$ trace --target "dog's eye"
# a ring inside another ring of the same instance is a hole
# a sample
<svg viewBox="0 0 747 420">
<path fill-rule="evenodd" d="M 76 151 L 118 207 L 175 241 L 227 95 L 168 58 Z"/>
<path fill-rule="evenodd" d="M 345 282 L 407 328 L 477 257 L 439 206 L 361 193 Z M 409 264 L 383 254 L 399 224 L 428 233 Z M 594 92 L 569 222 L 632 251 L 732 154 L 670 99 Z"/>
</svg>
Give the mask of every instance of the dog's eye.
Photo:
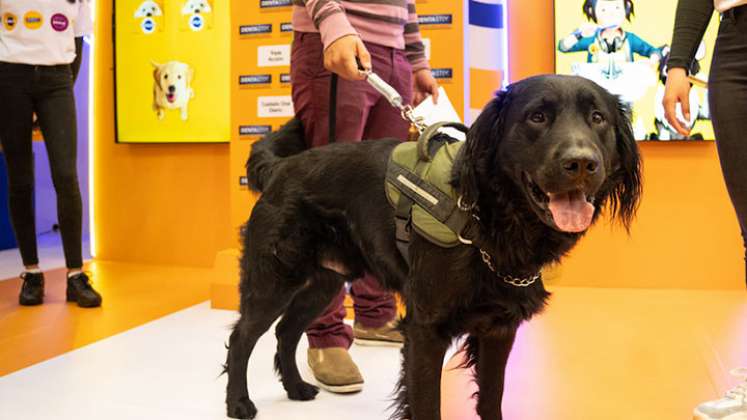
<svg viewBox="0 0 747 420">
<path fill-rule="evenodd" d="M 591 118 L 593 123 L 596 124 L 601 124 L 605 122 L 605 118 L 604 117 L 600 112 L 596 111 L 594 113 L 593 111 Z"/>
<path fill-rule="evenodd" d="M 168 74 L 165 74 L 164 77 L 165 80 L 168 80 Z"/>
<path fill-rule="evenodd" d="M 180 76 L 179 74 L 178 79 L 181 80 L 182 78 L 181 74 Z"/>
<path fill-rule="evenodd" d="M 547 118 L 545 114 L 541 112 L 535 112 L 530 115 L 530 121 L 537 124 L 544 124 L 547 120 Z"/>
</svg>

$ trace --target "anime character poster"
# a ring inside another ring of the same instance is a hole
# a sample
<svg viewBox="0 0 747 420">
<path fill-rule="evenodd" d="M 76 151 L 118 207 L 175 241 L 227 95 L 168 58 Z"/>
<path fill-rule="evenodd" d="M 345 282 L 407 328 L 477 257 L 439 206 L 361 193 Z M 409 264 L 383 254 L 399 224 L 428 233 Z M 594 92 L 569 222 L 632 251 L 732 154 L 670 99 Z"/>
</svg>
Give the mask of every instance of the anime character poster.
<svg viewBox="0 0 747 420">
<path fill-rule="evenodd" d="M 678 116 L 692 128 L 690 136 L 685 138 L 676 132 L 665 119 L 662 102 L 666 80 L 667 63 L 673 31 L 677 0 L 555 0 L 556 73 L 582 76 L 592 80 L 617 95 L 633 108 L 633 128 L 638 140 L 713 140 L 713 131 L 709 116 L 707 80 L 718 24 L 716 14 L 690 68 L 692 88 L 690 96 L 691 118 L 687 122 L 678 107 Z"/>
</svg>

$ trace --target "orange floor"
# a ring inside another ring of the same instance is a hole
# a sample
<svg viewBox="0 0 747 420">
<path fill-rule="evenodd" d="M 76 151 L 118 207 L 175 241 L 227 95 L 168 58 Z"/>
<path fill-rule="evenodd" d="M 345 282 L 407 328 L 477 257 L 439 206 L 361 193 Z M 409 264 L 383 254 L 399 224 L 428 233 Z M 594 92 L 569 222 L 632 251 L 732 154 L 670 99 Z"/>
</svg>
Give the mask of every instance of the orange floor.
<svg viewBox="0 0 747 420">
<path fill-rule="evenodd" d="M 553 286 L 554 295 L 547 311 L 522 329 L 511 359 L 507 395 L 507 418 L 527 420 L 632 419 L 688 419 L 693 406 L 701 401 L 717 397 L 733 384 L 727 373 L 731 367 L 747 365 L 747 294 L 742 291 L 720 291 L 574 288 Z M 48 274 L 47 302 L 43 307 L 23 308 L 16 304 L 18 284 L 16 280 L 0 282 L 0 376 L 129 329 L 209 299 L 210 270 L 95 262 L 89 268 L 94 272 L 96 287 L 104 293 L 105 303 L 102 309 L 84 310 L 64 302 L 64 279 L 61 271 Z M 459 372 L 446 372 L 443 387 L 450 398 L 444 408 L 444 418 L 466 420 L 470 418 L 452 414 L 470 404 L 467 397 L 471 381 Z"/>
<path fill-rule="evenodd" d="M 510 361 L 506 395 L 506 418 L 526 420 L 568 419 L 613 420 L 671 420 L 692 418 L 692 409 L 700 402 L 719 397 L 734 384 L 727 372 L 734 366 L 747 366 L 747 293 L 739 292 L 615 289 L 553 288 L 554 295 L 546 312 L 521 330 Z M 447 371 L 443 383 L 453 397 L 448 404 L 444 403 L 444 418 L 470 420 L 475 417 L 459 416 L 471 402 L 465 397 L 471 394 L 472 381 L 462 373 Z"/>
<path fill-rule="evenodd" d="M 0 371 L 1 376 L 135 327 L 193 305 L 208 299 L 210 270 L 139 265 L 105 262 L 93 262 L 86 268 L 93 273 L 95 288 L 101 292 L 104 298 L 102 307 L 95 309 L 83 309 L 65 302 L 65 271 L 61 269 L 46 273 L 46 291 L 45 304 L 38 307 L 20 307 L 17 302 L 20 280 L 0 281 Z"/>
</svg>

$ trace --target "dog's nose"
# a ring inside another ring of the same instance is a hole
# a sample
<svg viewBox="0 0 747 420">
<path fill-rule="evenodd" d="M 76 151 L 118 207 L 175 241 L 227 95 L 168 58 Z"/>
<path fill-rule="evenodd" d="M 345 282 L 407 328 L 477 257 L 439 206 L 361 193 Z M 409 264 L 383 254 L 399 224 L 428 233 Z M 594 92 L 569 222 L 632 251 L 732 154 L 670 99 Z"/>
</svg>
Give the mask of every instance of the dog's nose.
<svg viewBox="0 0 747 420">
<path fill-rule="evenodd" d="M 202 11 L 198 8 L 199 9 L 195 9 L 194 13 L 196 14 L 200 14 L 201 12 Z"/>
<path fill-rule="evenodd" d="M 589 176 L 596 174 L 600 166 L 600 159 L 590 150 L 586 149 L 582 149 L 569 152 L 564 155 L 560 163 L 562 168 L 562 172 L 568 177 L 574 179 L 583 179 Z"/>
<path fill-rule="evenodd" d="M 170 85 L 168 88 L 169 93 L 174 93 L 176 89 L 174 85 Z"/>
<path fill-rule="evenodd" d="M 147 12 L 149 13 L 146 13 L 146 17 L 152 17 L 152 13 L 151 12 Z"/>
</svg>

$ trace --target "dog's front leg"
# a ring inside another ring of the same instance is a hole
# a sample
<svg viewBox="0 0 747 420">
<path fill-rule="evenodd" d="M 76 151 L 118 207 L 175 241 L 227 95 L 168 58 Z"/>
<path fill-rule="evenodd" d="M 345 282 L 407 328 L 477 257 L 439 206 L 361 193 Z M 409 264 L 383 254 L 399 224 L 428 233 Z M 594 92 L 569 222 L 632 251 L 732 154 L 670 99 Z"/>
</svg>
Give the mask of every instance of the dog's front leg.
<svg viewBox="0 0 747 420">
<path fill-rule="evenodd" d="M 448 338 L 439 336 L 435 328 L 430 325 L 419 325 L 415 323 L 407 323 L 405 334 L 407 343 L 403 353 L 405 357 L 404 364 L 406 379 L 407 404 L 409 408 L 410 420 L 441 420 L 440 409 L 440 388 L 443 359 L 450 342 Z"/>
<path fill-rule="evenodd" d="M 185 121 L 188 119 L 188 104 L 184 103 L 186 104 L 181 108 L 181 119 Z"/>
<path fill-rule="evenodd" d="M 479 389 L 477 411 L 482 420 L 503 420 L 501 404 L 504 388 L 505 370 L 509 355 L 515 339 L 516 329 L 502 330 L 499 334 L 491 335 L 484 335 L 477 338 L 477 342 L 470 340 L 470 355 L 476 363 L 475 372 Z"/>
</svg>

